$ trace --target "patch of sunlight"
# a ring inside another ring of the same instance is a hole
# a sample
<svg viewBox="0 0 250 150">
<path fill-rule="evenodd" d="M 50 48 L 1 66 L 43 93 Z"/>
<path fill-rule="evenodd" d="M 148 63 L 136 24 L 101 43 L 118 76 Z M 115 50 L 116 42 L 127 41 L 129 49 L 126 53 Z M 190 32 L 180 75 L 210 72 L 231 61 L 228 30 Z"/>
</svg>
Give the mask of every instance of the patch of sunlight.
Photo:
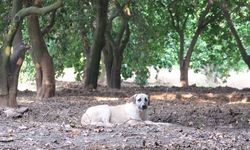
<svg viewBox="0 0 250 150">
<path fill-rule="evenodd" d="M 94 96 L 95 100 L 100 101 L 117 101 L 120 99 L 113 97 L 101 97 L 95 96 L 95 98 Z"/>
<path fill-rule="evenodd" d="M 34 82 L 27 82 L 23 83 L 18 83 L 18 90 L 20 91 L 24 91 L 26 90 L 31 91 L 36 91 L 36 87 Z"/>
<path fill-rule="evenodd" d="M 35 100 L 28 99 L 24 97 L 22 97 L 20 98 L 19 96 L 18 101 L 18 102 L 23 103 L 29 103 L 27 104 L 35 102 Z"/>
<path fill-rule="evenodd" d="M 76 81 L 76 76 L 74 68 L 65 68 L 62 75 L 56 78 L 56 80 L 61 81 L 66 81 L 71 82 Z"/>
<path fill-rule="evenodd" d="M 163 94 L 154 94 L 150 96 L 151 99 L 158 100 L 175 100 L 177 96 L 175 95 L 177 94 L 167 93 L 169 94 L 165 93 L 161 93 Z"/>
<path fill-rule="evenodd" d="M 216 95 L 212 93 L 209 93 L 204 95 L 208 96 L 206 97 L 212 98 L 216 97 Z"/>
<path fill-rule="evenodd" d="M 229 104 L 233 104 L 231 105 L 236 104 L 250 104 L 250 102 L 248 98 L 245 98 L 240 101 L 232 102 L 227 103 Z"/>
<path fill-rule="evenodd" d="M 181 96 L 184 98 L 189 98 L 193 97 L 193 94 L 189 93 L 187 94 L 182 94 Z"/>
</svg>

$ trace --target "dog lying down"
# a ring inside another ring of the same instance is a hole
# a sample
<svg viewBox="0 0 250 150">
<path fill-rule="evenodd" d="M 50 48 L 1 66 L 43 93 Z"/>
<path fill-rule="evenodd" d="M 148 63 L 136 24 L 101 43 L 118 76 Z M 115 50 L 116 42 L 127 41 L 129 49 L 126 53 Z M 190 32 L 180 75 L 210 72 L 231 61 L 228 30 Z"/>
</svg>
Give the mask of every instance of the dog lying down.
<svg viewBox="0 0 250 150">
<path fill-rule="evenodd" d="M 143 93 L 139 93 L 141 94 L 136 94 L 129 98 L 129 102 L 125 104 L 115 106 L 103 105 L 94 106 L 87 109 L 85 113 L 83 115 L 81 119 L 81 123 L 83 126 L 90 125 L 104 126 L 111 127 L 114 125 L 127 123 L 133 125 L 141 123 L 152 124 L 163 124 L 161 123 L 154 123 L 145 119 L 147 119 L 147 109 L 150 104 L 150 101 L 149 96 Z"/>
</svg>

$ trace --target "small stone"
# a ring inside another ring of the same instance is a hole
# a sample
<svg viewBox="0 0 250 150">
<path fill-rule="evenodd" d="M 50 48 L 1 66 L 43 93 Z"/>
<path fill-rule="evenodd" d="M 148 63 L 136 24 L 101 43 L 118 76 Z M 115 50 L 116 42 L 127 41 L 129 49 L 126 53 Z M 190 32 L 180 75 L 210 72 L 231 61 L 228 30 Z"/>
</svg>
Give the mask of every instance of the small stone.
<svg viewBox="0 0 250 150">
<path fill-rule="evenodd" d="M 52 142 L 52 143 L 59 144 L 59 143 L 55 138 Z"/>
<path fill-rule="evenodd" d="M 18 127 L 20 130 L 27 130 L 29 128 L 23 125 L 22 125 Z"/>
<path fill-rule="evenodd" d="M 160 145 L 156 140 L 154 144 L 157 148 L 159 145 Z"/>
<path fill-rule="evenodd" d="M 65 124 L 67 125 L 64 125 L 66 133 L 67 132 L 72 130 L 72 129 L 70 125 L 69 124 Z"/>
<path fill-rule="evenodd" d="M 188 126 L 193 126 L 193 122 L 189 121 L 191 122 L 188 122 Z"/>
</svg>

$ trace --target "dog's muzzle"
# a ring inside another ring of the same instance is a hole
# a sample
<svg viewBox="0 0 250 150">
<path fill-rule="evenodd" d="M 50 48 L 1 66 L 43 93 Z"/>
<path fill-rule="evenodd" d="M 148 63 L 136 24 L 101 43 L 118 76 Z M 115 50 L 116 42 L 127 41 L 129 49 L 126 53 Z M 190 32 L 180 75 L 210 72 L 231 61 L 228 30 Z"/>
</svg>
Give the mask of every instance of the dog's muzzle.
<svg viewBox="0 0 250 150">
<path fill-rule="evenodd" d="M 141 109 L 145 110 L 143 109 L 147 109 L 147 105 L 143 105 L 142 104 Z"/>
</svg>

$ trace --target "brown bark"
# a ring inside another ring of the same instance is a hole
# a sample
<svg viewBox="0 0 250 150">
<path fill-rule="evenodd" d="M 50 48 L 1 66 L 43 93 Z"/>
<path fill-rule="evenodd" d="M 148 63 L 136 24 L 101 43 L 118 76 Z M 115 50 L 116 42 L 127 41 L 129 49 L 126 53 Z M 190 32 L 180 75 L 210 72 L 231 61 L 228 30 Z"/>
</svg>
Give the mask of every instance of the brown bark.
<svg viewBox="0 0 250 150">
<path fill-rule="evenodd" d="M 84 57 L 86 58 L 84 68 L 83 68 L 84 70 L 89 62 L 90 56 L 90 54 L 91 48 L 89 44 L 89 40 L 87 36 L 87 32 L 86 34 L 85 30 L 81 30 L 80 33 L 81 31 L 81 38 L 83 45 L 84 50 L 83 51 L 83 57 Z M 84 73 L 82 78 L 83 82 L 85 80 L 85 76 L 86 74 Z"/>
<path fill-rule="evenodd" d="M 46 98 L 54 96 L 55 92 L 55 76 L 53 63 L 52 59 L 49 54 L 40 28 L 38 16 L 34 15 L 30 15 L 28 18 L 28 25 L 29 35 L 31 43 L 32 48 L 31 51 L 32 58 L 36 68 L 36 77 L 37 93 L 37 97 L 40 98 Z"/>
<path fill-rule="evenodd" d="M 104 61 L 106 70 L 107 84 L 109 88 L 121 89 L 121 68 L 123 57 L 123 53 L 126 46 L 129 40 L 130 32 L 128 21 L 131 14 L 129 8 L 130 1 L 129 0 L 121 6 L 116 0 L 115 6 L 116 4 L 116 8 L 112 13 L 109 18 L 106 33 L 106 45 L 103 52 L 104 56 Z M 116 17 L 120 17 L 121 21 L 121 26 L 119 31 L 116 36 L 114 38 L 110 35 L 112 35 L 112 25 L 113 21 Z"/>
<path fill-rule="evenodd" d="M 1 54 L 0 65 L 0 105 L 2 106 L 17 107 L 16 97 L 18 80 L 19 72 L 24 58 L 24 54 L 27 48 L 21 41 L 21 34 L 19 26 L 21 23 L 23 18 L 28 15 L 33 14 L 41 15 L 53 10 L 56 9 L 62 5 L 62 0 L 59 0 L 55 3 L 49 6 L 43 8 L 33 7 L 24 8 L 20 10 L 20 8 L 22 5 L 22 1 L 18 0 L 14 0 L 13 3 L 13 7 L 12 18 L 8 31 L 5 35 L 5 40 L 2 48 L 0 54 Z M 13 44 L 13 52 L 11 52 L 11 48 Z"/>
<path fill-rule="evenodd" d="M 183 87 L 189 86 L 188 77 L 188 70 L 192 54 L 193 51 L 196 43 L 198 39 L 199 36 L 204 28 L 198 27 L 192 39 L 190 44 L 185 58 L 183 62 L 180 67 L 180 73 L 181 71 L 180 78 L 180 86 Z"/>
<path fill-rule="evenodd" d="M 110 87 L 111 87 L 111 78 L 112 80 L 111 73 L 112 67 L 113 57 L 113 53 L 110 45 L 106 40 L 106 44 L 104 49 L 103 50 L 104 62 L 105 66 L 106 78 L 107 86 Z"/>
<path fill-rule="evenodd" d="M 26 50 L 26 46 L 23 44 L 22 39 L 22 34 L 21 29 L 22 28 L 18 27 L 12 42 L 13 48 L 13 52 L 9 55 L 9 59 L 6 67 L 8 68 L 5 73 L 5 74 L 9 75 L 4 79 L 6 79 L 7 87 L 2 87 L 6 89 L 6 95 L 0 95 L 0 105 L 2 106 L 17 107 L 17 102 L 16 98 L 17 94 L 17 90 L 18 82 L 19 72 L 24 59 L 24 57 Z M 14 0 L 13 2 L 11 14 L 11 18 L 14 18 L 16 13 L 20 10 L 22 9 L 22 2 L 18 0 Z M 2 85 L 6 86 L 5 84 Z M 21 20 L 20 23 L 21 25 Z"/>
<path fill-rule="evenodd" d="M 8 81 L 9 87 L 9 96 L 8 105 L 12 107 L 17 107 L 17 101 L 16 101 L 18 82 L 19 74 L 21 67 L 22 64 L 24 60 L 26 49 L 27 51 L 27 48 L 23 42 L 22 35 L 21 27 L 19 26 L 16 33 L 12 43 L 13 47 L 13 53 L 11 54 L 10 61 L 10 68 L 9 83 Z M 13 0 L 12 17 L 13 18 L 14 18 L 16 13 L 20 10 L 22 9 L 22 2 L 15 0 L 14 2 Z"/>
<path fill-rule="evenodd" d="M 97 81 L 99 72 L 100 60 L 101 56 L 101 52 L 105 43 L 104 39 L 104 35 L 106 27 L 107 12 L 108 4 L 108 0 L 97 0 L 96 3 L 97 14 L 96 21 L 96 27 L 93 40 L 93 44 L 91 48 L 90 55 L 90 57 L 86 65 L 85 72 L 85 87 L 89 89 L 93 89 L 97 88 Z"/>
</svg>

